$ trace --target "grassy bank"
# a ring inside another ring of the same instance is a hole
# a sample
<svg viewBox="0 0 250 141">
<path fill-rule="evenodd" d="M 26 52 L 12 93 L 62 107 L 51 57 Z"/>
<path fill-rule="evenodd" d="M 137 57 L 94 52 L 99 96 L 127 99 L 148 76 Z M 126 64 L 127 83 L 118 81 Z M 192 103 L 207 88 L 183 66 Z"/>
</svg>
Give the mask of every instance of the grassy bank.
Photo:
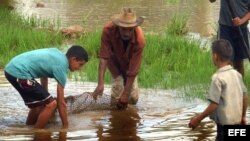
<svg viewBox="0 0 250 141">
<path fill-rule="evenodd" d="M 184 94 L 195 95 L 199 95 L 203 96 L 204 91 L 206 91 L 210 81 L 210 78 L 215 69 L 212 63 L 210 51 L 206 50 L 200 48 L 200 42 L 196 40 L 191 40 L 187 38 L 182 34 L 184 26 L 183 21 L 185 24 L 185 17 L 181 16 L 175 16 L 172 23 L 168 24 L 168 28 L 160 34 L 145 34 L 146 42 L 143 59 L 139 76 L 139 86 L 146 88 L 152 88 L 175 89 L 183 89 Z M 89 62 L 84 69 L 83 75 L 84 71 L 89 81 L 97 81 L 98 67 L 98 53 L 100 46 L 100 42 L 101 32 L 99 31 L 88 33 L 79 40 L 78 43 L 84 45 L 87 49 L 91 57 Z M 104 78 L 108 84 L 110 81 L 110 75 L 107 70 L 108 75 Z"/>
<path fill-rule="evenodd" d="M 185 33 L 184 29 L 187 18 L 182 15 L 176 15 L 167 26 L 166 30 L 159 34 L 145 34 L 146 42 L 146 46 L 144 50 L 144 54 L 140 72 L 139 75 L 139 83 L 140 87 L 149 88 L 176 89 L 181 90 L 181 94 L 190 97 L 199 97 L 205 99 L 211 79 L 212 74 L 216 71 L 216 69 L 212 62 L 211 57 L 211 53 L 208 45 L 207 48 L 201 48 L 201 41 L 197 40 L 191 40 L 190 38 L 186 38 L 183 33 Z M 88 81 L 92 81 L 97 82 L 98 66 L 98 53 L 100 46 L 101 31 L 95 31 L 87 34 L 81 38 L 77 43 L 85 46 L 90 54 L 91 58 L 89 62 L 85 67 L 83 72 L 79 75 L 87 76 Z M 250 66 L 248 62 L 245 64 L 246 68 L 246 74 L 245 79 L 246 85 L 249 89 L 249 77 Z M 110 83 L 110 75 L 108 71 L 105 80 L 108 83 Z"/>
<path fill-rule="evenodd" d="M 146 34 L 146 46 L 144 50 L 144 54 L 140 72 L 139 75 L 139 86 L 149 88 L 180 89 L 184 89 L 189 94 L 191 90 L 193 91 L 197 91 L 201 90 L 201 86 L 207 88 L 210 80 L 211 75 L 215 68 L 212 63 L 210 57 L 211 56 L 209 51 L 201 49 L 199 41 L 191 40 L 186 38 L 182 36 L 165 34 L 154 35 Z M 89 81 L 97 81 L 98 67 L 98 61 L 99 61 L 97 57 L 100 45 L 100 39 L 101 33 L 98 31 L 89 33 L 80 40 L 78 44 L 84 44 L 90 54 L 91 58 L 87 65 L 85 66 L 84 71 L 87 76 Z M 108 76 L 105 77 L 106 82 L 109 83 L 110 81 L 110 76 L 107 70 Z M 204 92 L 204 89 L 201 91 Z"/>
<path fill-rule="evenodd" d="M 185 24 L 187 18 L 182 16 L 177 15 L 167 26 L 166 30 L 159 34 L 153 34 L 147 33 L 145 34 L 146 42 L 143 59 L 139 76 L 139 83 L 140 87 L 149 88 L 177 89 L 181 91 L 186 95 L 204 98 L 210 82 L 212 73 L 216 70 L 211 60 L 211 54 L 209 50 L 200 48 L 200 41 L 188 39 L 183 35 Z M 0 17 L 1 21 L 0 26 L 0 68 L 3 68 L 6 63 L 14 56 L 23 52 L 39 48 L 50 47 L 59 47 L 65 44 L 63 36 L 57 32 L 53 32 L 47 29 L 43 29 L 49 24 L 46 22 L 37 20 L 33 18 L 25 19 L 9 11 L 0 8 Z M 90 59 L 87 65 L 85 65 L 83 71 L 68 75 L 72 78 L 79 81 L 90 81 L 97 82 L 98 70 L 98 54 L 100 46 L 101 28 L 99 31 L 91 32 L 84 34 L 73 43 L 79 44 L 85 47 L 89 53 Z M 248 67 L 246 71 L 246 84 L 249 84 L 249 75 L 250 67 Z M 110 75 L 108 71 L 105 79 L 106 83 L 110 83 Z"/>
<path fill-rule="evenodd" d="M 43 29 L 48 26 L 49 22 L 47 21 L 43 21 L 35 19 L 37 18 L 32 17 L 25 19 L 22 17 L 13 12 L 3 8 L 0 8 L 0 20 L 1 18 L 0 27 L 0 61 L 0 68 L 3 68 L 6 62 L 7 62 L 14 56 L 18 54 L 26 51 L 35 49 L 39 48 L 43 48 L 53 46 L 57 46 L 61 44 L 62 44 L 63 40 L 62 36 L 56 32 L 52 32 L 46 29 L 47 30 Z"/>
</svg>

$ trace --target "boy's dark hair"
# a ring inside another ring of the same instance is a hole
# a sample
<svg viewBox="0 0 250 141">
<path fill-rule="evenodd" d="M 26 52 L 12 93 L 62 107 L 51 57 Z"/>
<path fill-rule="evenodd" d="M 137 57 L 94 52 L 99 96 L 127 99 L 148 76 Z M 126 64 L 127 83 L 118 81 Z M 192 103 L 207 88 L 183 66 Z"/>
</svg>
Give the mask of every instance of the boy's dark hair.
<svg viewBox="0 0 250 141">
<path fill-rule="evenodd" d="M 217 54 L 221 60 L 222 61 L 229 61 L 233 58 L 232 57 L 233 52 L 232 47 L 229 41 L 224 39 L 220 39 L 215 41 L 212 43 L 212 52 Z"/>
<path fill-rule="evenodd" d="M 82 60 L 80 61 L 85 60 L 87 63 L 88 61 L 88 55 L 85 49 L 82 47 L 78 45 L 74 45 L 70 47 L 67 52 L 66 55 L 68 59 L 71 57 L 76 57 L 77 60 Z"/>
</svg>

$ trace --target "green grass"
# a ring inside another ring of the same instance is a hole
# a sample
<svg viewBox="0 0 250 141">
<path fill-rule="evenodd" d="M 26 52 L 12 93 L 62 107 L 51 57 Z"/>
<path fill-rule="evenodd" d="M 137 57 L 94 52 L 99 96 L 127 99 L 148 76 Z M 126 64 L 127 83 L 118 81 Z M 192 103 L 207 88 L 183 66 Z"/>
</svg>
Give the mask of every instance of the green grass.
<svg viewBox="0 0 250 141">
<path fill-rule="evenodd" d="M 186 33 L 187 31 L 185 29 L 188 18 L 188 16 L 183 14 L 177 14 L 173 16 L 170 21 L 166 27 L 166 32 L 171 35 L 182 35 Z"/>
<path fill-rule="evenodd" d="M 180 0 L 162 0 L 166 3 L 169 4 L 173 4 L 180 3 Z"/>
<path fill-rule="evenodd" d="M 183 89 L 184 94 L 192 96 L 204 97 L 200 94 L 206 90 L 210 81 L 211 76 L 215 69 L 212 63 L 210 51 L 206 49 L 202 49 L 200 46 L 200 41 L 195 40 L 191 40 L 187 38 L 183 35 L 184 23 L 182 22 L 186 22 L 187 17 L 182 15 L 178 15 L 173 17 L 174 20 L 169 21 L 173 21 L 167 25 L 166 31 L 161 34 L 152 35 L 150 34 L 145 34 L 146 41 L 146 45 L 144 51 L 141 67 L 138 78 L 140 87 L 149 88 L 176 89 Z M 100 46 L 101 31 L 96 31 L 87 34 L 81 38 L 77 43 L 85 46 L 90 55 L 90 60 L 83 70 L 85 73 L 84 77 L 89 81 L 97 82 L 98 72 L 98 62 L 99 64 L 98 54 Z M 105 71 L 108 75 L 105 76 L 106 83 L 110 83 L 110 76 L 109 71 Z M 197 95 L 197 93 L 201 93 Z"/>
<path fill-rule="evenodd" d="M 78 40 L 77 43 L 78 44 L 82 45 L 86 49 L 88 53 L 90 58 L 89 57 L 89 62 L 84 66 L 83 70 L 85 73 L 86 74 L 81 76 L 85 76 L 80 79 L 86 80 L 86 76 L 88 81 L 93 81 L 97 82 L 98 78 L 98 70 L 99 60 L 98 55 L 101 43 L 101 31 L 99 30 L 96 31 L 87 33 Z M 105 79 L 106 83 L 110 83 L 111 81 L 111 79 L 109 71 L 106 71 L 106 74 Z"/>
<path fill-rule="evenodd" d="M 183 15 L 175 15 L 171 21 L 166 27 L 166 30 L 159 34 L 151 34 L 147 33 L 145 34 L 146 42 L 140 71 L 138 79 L 140 87 L 149 88 L 155 88 L 181 90 L 181 94 L 182 94 L 188 97 L 198 97 L 204 99 L 211 80 L 211 76 L 215 71 L 215 67 L 212 63 L 210 49 L 205 49 L 200 47 L 200 41 L 190 39 L 185 37 L 183 33 L 187 17 Z M 64 39 L 64 38 L 59 32 L 55 32 L 45 28 L 51 25 L 51 23 L 47 21 L 42 21 L 33 17 L 25 19 L 10 11 L 0 8 L 0 38 L 0 68 L 3 68 L 8 61 L 14 56 L 23 52 L 39 48 L 64 46 L 61 44 L 67 44 Z M 86 64 L 81 72 L 73 73 L 69 73 L 69 77 L 77 81 L 90 81 L 97 82 L 98 78 L 98 68 L 99 62 L 98 53 L 100 48 L 101 30 L 96 30 L 98 31 L 82 34 L 79 39 L 74 40 L 74 44 L 78 44 L 84 46 L 89 54 L 90 58 L 89 62 Z M 246 84 L 250 83 L 249 75 L 250 67 L 249 63 L 247 63 L 245 80 Z M 110 83 L 110 75 L 109 71 L 106 71 L 105 80 L 106 84 Z M 249 85 L 247 85 L 247 86 L 249 90 Z"/>
<path fill-rule="evenodd" d="M 15 13 L 3 8 L 0 8 L 0 20 L 1 18 L 0 27 L 0 38 L 1 36 L 0 43 L 0 53 L 1 51 L 0 60 L 0 68 L 3 68 L 6 63 L 7 62 L 14 56 L 23 52 L 39 48 L 43 48 L 61 45 L 63 41 L 63 36 L 57 32 L 53 32 L 48 29 L 44 28 L 51 24 L 48 21 L 44 20 L 43 21 L 35 18 L 35 17 L 24 18 L 20 16 Z"/>
<path fill-rule="evenodd" d="M 144 50 L 143 59 L 140 70 L 138 79 L 140 87 L 149 88 L 178 89 L 183 89 L 186 93 L 191 95 L 191 91 L 199 91 L 202 85 L 206 90 L 210 80 L 210 78 L 215 68 L 212 63 L 211 58 L 210 51 L 205 50 L 200 48 L 200 44 L 199 41 L 193 40 L 193 41 L 182 36 L 166 34 L 155 35 L 145 34 L 146 41 L 146 45 Z M 92 81 L 97 82 L 98 68 L 99 59 L 98 58 L 98 54 L 100 46 L 100 40 L 101 32 L 99 31 L 89 33 L 80 40 L 78 44 L 84 44 L 91 57 L 90 60 L 83 70 L 85 73 L 88 81 Z M 110 83 L 110 75 L 108 71 L 106 72 L 109 76 L 105 76 L 106 83 Z"/>
</svg>

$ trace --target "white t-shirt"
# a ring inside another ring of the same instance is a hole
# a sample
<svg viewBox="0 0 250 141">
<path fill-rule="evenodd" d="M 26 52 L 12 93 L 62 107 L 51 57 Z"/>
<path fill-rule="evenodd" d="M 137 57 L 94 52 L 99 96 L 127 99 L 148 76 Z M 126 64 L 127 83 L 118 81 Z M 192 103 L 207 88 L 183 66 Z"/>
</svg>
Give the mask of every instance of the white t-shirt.
<svg viewBox="0 0 250 141">
<path fill-rule="evenodd" d="M 242 79 L 242 78 L 241 74 L 234 69 L 229 65 L 228 65 L 221 68 L 212 76 L 212 80 L 209 91 L 208 100 L 214 102 L 218 104 L 218 108 L 210 115 L 210 118 L 214 120 L 217 124 L 223 125 L 227 125 L 240 124 L 241 122 L 243 107 L 243 94 L 247 94 L 247 90 Z"/>
</svg>

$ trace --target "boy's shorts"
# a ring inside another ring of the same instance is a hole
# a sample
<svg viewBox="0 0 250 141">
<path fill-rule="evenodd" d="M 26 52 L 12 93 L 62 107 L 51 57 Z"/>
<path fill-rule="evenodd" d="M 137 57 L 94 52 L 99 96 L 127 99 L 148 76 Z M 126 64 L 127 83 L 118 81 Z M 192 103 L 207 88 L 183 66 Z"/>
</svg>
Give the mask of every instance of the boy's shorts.
<svg viewBox="0 0 250 141">
<path fill-rule="evenodd" d="M 52 96 L 34 79 L 29 80 L 27 79 L 19 79 L 9 74 L 5 71 L 5 75 L 8 81 L 14 86 L 21 96 L 24 101 L 25 105 L 26 105 L 30 108 L 34 108 L 40 106 L 48 104 L 54 100 Z"/>
<path fill-rule="evenodd" d="M 222 25 L 219 25 L 218 36 L 219 39 L 224 39 L 228 40 L 231 44 L 233 49 L 233 56 L 232 60 L 237 61 L 242 60 L 247 58 L 247 52 L 246 52 L 244 44 L 241 42 L 241 38 L 238 29 L 238 27 L 234 27 Z M 249 41 L 248 36 L 249 32 L 247 27 L 246 25 L 242 25 L 240 28 L 242 32 L 244 41 L 246 42 L 247 46 L 248 49 L 249 47 Z"/>
<path fill-rule="evenodd" d="M 111 97 L 114 99 L 118 99 L 122 93 L 124 89 L 124 80 L 122 76 L 121 75 L 115 78 L 112 78 L 112 84 L 111 93 Z M 132 87 L 130 91 L 129 98 L 129 104 L 135 105 L 138 101 L 139 95 L 139 90 L 137 81 L 137 77 L 136 77 L 132 85 Z"/>
</svg>

